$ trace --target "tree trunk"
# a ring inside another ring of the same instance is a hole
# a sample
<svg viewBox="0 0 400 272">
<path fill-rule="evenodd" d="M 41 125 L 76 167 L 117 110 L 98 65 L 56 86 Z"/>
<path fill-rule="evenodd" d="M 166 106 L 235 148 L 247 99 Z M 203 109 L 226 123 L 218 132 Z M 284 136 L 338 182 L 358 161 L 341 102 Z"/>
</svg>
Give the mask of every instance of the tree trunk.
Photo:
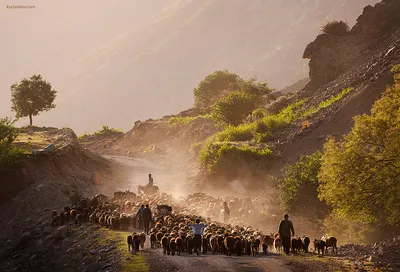
<svg viewBox="0 0 400 272">
<path fill-rule="evenodd" d="M 32 114 L 29 114 L 30 125 L 31 127 L 33 122 L 32 121 Z"/>
</svg>

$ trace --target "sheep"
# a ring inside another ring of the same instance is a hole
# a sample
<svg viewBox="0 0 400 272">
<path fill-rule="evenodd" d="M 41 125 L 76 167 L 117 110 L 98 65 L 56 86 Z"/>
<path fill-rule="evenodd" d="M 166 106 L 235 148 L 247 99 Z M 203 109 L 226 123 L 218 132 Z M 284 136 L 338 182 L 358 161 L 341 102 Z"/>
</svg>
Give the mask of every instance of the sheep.
<svg viewBox="0 0 400 272">
<path fill-rule="evenodd" d="M 176 249 L 177 255 L 179 255 L 180 257 L 182 250 L 183 252 L 184 246 L 184 245 L 183 241 L 181 237 L 177 237 L 176 239 L 175 237 Z"/>
<path fill-rule="evenodd" d="M 151 248 L 155 248 L 157 243 L 157 238 L 155 233 L 151 233 L 150 236 L 150 240 Z"/>
<path fill-rule="evenodd" d="M 310 238 L 306 236 L 303 236 L 302 239 L 303 245 L 303 249 L 305 253 L 308 253 L 309 250 Z"/>
<path fill-rule="evenodd" d="M 142 232 L 143 233 L 140 233 L 139 237 L 140 241 L 140 245 L 143 250 L 146 239 L 146 234 Z"/>
<path fill-rule="evenodd" d="M 321 251 L 323 256 L 324 254 L 326 244 L 325 241 L 321 240 L 319 240 L 315 239 L 314 242 L 314 251 L 318 251 L 318 254 L 319 256 Z"/>
<path fill-rule="evenodd" d="M 175 238 L 171 237 L 170 241 L 169 242 L 169 247 L 171 252 L 171 256 L 174 256 L 177 249 L 176 240 Z"/>
<path fill-rule="evenodd" d="M 210 239 L 210 245 L 212 254 L 215 255 L 216 251 L 217 253 L 218 247 L 218 241 L 217 237 L 213 236 Z"/>
<path fill-rule="evenodd" d="M 133 248 L 134 244 L 133 246 L 133 239 L 132 235 L 131 235 L 127 236 L 128 251 L 130 252 L 131 250 L 131 246 L 133 250 Z"/>
<path fill-rule="evenodd" d="M 166 255 L 164 254 L 170 255 L 169 239 L 167 236 L 164 236 L 161 241 L 163 248 L 163 254 Z"/>
<path fill-rule="evenodd" d="M 322 237 L 321 240 L 325 242 L 325 249 L 326 247 L 325 253 L 327 253 L 329 247 L 332 247 L 333 249 L 333 253 L 337 253 L 337 239 L 334 237 L 330 237 L 326 235 Z"/>
</svg>

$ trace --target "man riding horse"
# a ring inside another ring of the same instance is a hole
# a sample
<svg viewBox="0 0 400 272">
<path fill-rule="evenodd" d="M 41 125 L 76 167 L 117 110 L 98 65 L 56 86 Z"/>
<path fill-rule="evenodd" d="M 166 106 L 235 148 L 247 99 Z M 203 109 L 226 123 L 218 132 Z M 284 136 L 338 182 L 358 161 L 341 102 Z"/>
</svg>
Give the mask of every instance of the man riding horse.
<svg viewBox="0 0 400 272">
<path fill-rule="evenodd" d="M 149 181 L 147 185 L 143 186 L 138 185 L 138 193 L 142 192 L 146 194 L 157 194 L 159 193 L 159 189 L 158 187 L 153 185 L 154 181 L 153 182 L 153 178 L 150 173 L 148 176 L 149 177 Z"/>
<path fill-rule="evenodd" d="M 149 188 L 153 186 L 153 176 L 152 178 L 151 174 L 147 175 L 149 176 L 149 180 L 148 184 L 144 187 Z"/>
</svg>

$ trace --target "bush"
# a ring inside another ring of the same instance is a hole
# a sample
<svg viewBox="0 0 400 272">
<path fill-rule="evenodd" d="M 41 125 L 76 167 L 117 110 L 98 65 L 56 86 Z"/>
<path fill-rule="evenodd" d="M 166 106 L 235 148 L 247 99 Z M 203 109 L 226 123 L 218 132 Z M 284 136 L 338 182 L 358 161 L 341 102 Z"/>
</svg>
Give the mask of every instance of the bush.
<svg viewBox="0 0 400 272">
<path fill-rule="evenodd" d="M 122 130 L 120 129 L 109 128 L 108 126 L 104 125 L 103 125 L 101 130 L 98 131 L 93 134 L 97 135 L 114 134 L 124 134 Z"/>
<path fill-rule="evenodd" d="M 400 118 L 400 84 L 389 86 L 382 98 L 375 102 L 370 115 L 365 115 L 354 117 L 355 123 L 350 133 L 345 136 L 343 141 L 337 143 L 332 137 L 326 142 L 319 177 L 321 181 L 320 188 L 320 198 L 332 206 L 337 214 L 357 222 L 370 223 L 377 223 L 394 226 L 400 224 L 400 193 L 400 185 L 399 181 L 400 171 Z"/>
<path fill-rule="evenodd" d="M 227 70 L 219 70 L 207 76 L 199 83 L 198 87 L 194 89 L 195 107 L 202 108 L 210 107 L 217 101 L 223 97 L 227 94 L 233 91 L 240 91 L 240 83 L 243 79 L 235 73 L 232 73 Z"/>
<path fill-rule="evenodd" d="M 268 105 L 266 109 L 266 111 L 270 114 L 277 114 L 283 109 L 289 105 L 289 100 L 287 96 L 281 96 L 275 100 Z"/>
<path fill-rule="evenodd" d="M 232 92 L 232 93 L 221 99 L 216 103 L 212 110 L 211 115 L 215 121 L 230 125 L 236 126 L 242 123 L 251 112 L 256 108 L 258 101 L 260 97 L 243 92 Z"/>
<path fill-rule="evenodd" d="M 348 23 L 345 21 L 331 21 L 333 22 L 329 22 L 323 26 L 322 27 L 322 31 L 323 33 L 335 36 L 343 36 L 347 34 L 350 30 Z"/>
<path fill-rule="evenodd" d="M 254 96 L 265 98 L 265 100 L 260 99 L 259 102 L 265 102 L 272 90 L 268 88 L 267 82 L 258 82 L 255 77 L 245 80 L 238 75 L 227 70 L 219 70 L 207 76 L 199 83 L 198 87 L 194 89 L 195 105 L 196 108 L 206 109 L 210 109 L 216 102 L 233 92 L 244 92 Z"/>
<path fill-rule="evenodd" d="M 318 187 L 319 185 L 318 176 L 319 169 L 320 171 L 322 152 L 317 152 L 309 156 L 303 156 L 293 165 L 288 166 L 285 171 L 284 177 L 280 181 L 280 193 L 282 206 L 284 210 L 295 215 L 302 215 L 314 220 L 319 220 L 324 218 L 330 211 L 329 207 L 323 202 L 318 199 Z"/>
<path fill-rule="evenodd" d="M 252 113 L 252 118 L 256 120 L 257 120 L 264 118 L 267 114 L 268 116 L 268 113 L 266 109 L 267 108 L 259 108 L 255 109 Z"/>
<path fill-rule="evenodd" d="M 17 129 L 13 125 L 14 122 L 7 118 L 2 118 L 0 121 L 0 170 L 4 170 L 18 163 L 24 157 L 23 151 L 12 146 L 13 141 L 17 138 L 18 134 Z"/>
<path fill-rule="evenodd" d="M 200 115 L 195 117 L 187 116 L 186 117 L 180 116 L 174 116 L 169 118 L 168 121 L 168 125 L 172 126 L 187 125 L 191 123 L 199 118 L 204 118 L 204 119 L 212 117 L 209 115 Z"/>
<path fill-rule="evenodd" d="M 233 143 L 226 142 L 224 143 L 209 143 L 204 147 L 200 153 L 200 159 L 202 166 L 206 168 L 210 174 L 225 174 L 225 176 L 234 177 L 245 175 L 247 171 L 243 171 L 243 168 L 250 164 L 260 165 L 265 163 L 271 157 L 272 153 L 268 148 L 258 148 L 247 145 L 237 145 Z M 258 167 L 253 167 L 254 169 Z"/>
</svg>

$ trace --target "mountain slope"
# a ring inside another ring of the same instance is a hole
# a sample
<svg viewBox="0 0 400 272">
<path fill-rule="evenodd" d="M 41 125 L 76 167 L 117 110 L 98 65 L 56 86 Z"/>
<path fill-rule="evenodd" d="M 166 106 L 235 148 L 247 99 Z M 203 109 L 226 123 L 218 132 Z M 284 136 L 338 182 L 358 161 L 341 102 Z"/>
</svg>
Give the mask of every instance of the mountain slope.
<svg viewBox="0 0 400 272">
<path fill-rule="evenodd" d="M 217 69 L 229 69 L 245 77 L 257 76 L 270 82 L 271 87 L 281 88 L 305 77 L 308 73 L 307 62 L 301 59 L 301 54 L 308 41 L 318 33 L 321 25 L 328 20 L 339 19 L 347 19 L 350 24 L 354 23 L 356 16 L 366 4 L 375 3 L 375 0 L 351 1 L 347 0 L 333 1 L 322 1 L 314 0 L 294 1 L 286 0 L 284 4 L 269 0 L 242 1 L 214 0 L 190 1 L 178 0 L 146 23 L 127 32 L 105 46 L 81 59 L 73 70 L 74 77 L 68 77 L 69 84 L 63 87 L 63 99 L 60 98 L 58 108 L 44 117 L 42 121 L 63 120 L 64 124 L 73 127 L 79 134 L 83 130 L 92 131 L 98 128 L 104 123 L 126 129 L 132 126 L 134 120 L 160 116 L 190 107 L 193 102 L 192 90 L 203 77 Z"/>
</svg>

